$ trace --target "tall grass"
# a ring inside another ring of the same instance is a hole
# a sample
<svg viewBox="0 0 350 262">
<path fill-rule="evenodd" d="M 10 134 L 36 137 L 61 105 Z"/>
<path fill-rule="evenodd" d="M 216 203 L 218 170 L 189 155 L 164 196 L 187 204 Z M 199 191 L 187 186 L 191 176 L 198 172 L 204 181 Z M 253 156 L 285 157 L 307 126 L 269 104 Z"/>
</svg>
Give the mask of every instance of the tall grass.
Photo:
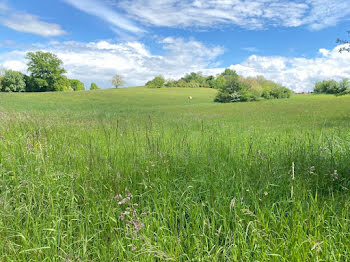
<svg viewBox="0 0 350 262">
<path fill-rule="evenodd" d="M 150 90 L 142 88 L 70 93 L 24 94 L 0 94 L 0 261 L 275 261 L 350 261 L 350 200 L 349 193 L 350 125 L 350 97 L 310 96 L 295 96 L 291 99 L 226 105 L 219 105 L 211 102 L 216 91 L 203 89 L 190 89 Z M 186 101 L 189 95 L 193 96 L 192 103 Z"/>
</svg>

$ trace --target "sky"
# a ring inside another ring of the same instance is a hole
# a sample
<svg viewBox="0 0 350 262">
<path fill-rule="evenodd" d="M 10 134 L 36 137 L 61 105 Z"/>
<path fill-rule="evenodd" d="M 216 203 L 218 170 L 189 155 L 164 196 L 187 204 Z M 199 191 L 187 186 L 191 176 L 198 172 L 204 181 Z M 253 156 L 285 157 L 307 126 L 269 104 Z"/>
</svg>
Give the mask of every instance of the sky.
<svg viewBox="0 0 350 262">
<path fill-rule="evenodd" d="M 348 41 L 350 26 L 350 1 L 328 0 L 143 0 L 0 0 L 0 68 L 16 70 L 26 73 L 26 52 L 40 50 L 54 53 L 63 61 L 68 77 L 81 80 L 88 88 L 93 81 L 103 88 L 111 88 L 110 80 L 114 74 L 122 75 L 126 82 L 126 86 L 144 85 L 147 81 L 158 75 L 162 75 L 167 79 L 177 79 L 191 72 L 201 72 L 205 75 L 215 75 L 230 67 L 242 76 L 253 76 L 262 75 L 297 92 L 312 91 L 315 82 L 320 80 L 350 78 L 350 53 L 339 53 L 340 44 L 336 43 L 337 37 Z"/>
</svg>

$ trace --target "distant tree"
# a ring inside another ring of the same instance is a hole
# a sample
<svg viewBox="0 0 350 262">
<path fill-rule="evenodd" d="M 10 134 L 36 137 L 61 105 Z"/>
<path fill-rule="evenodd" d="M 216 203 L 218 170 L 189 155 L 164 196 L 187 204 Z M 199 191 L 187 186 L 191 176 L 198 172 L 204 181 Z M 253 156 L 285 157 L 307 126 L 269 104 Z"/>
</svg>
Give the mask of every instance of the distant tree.
<svg viewBox="0 0 350 262">
<path fill-rule="evenodd" d="M 234 102 L 256 101 L 263 98 L 267 99 L 276 98 L 276 99 L 283 98 L 288 98 L 292 95 L 292 91 L 272 81 L 267 80 L 261 76 L 255 77 L 249 77 L 245 78 L 239 75 L 234 71 L 230 69 L 226 69 L 223 73 L 216 78 L 216 85 L 219 90 L 215 98 L 215 102 L 229 103 Z"/>
<path fill-rule="evenodd" d="M 314 89 L 314 93 L 319 94 L 335 94 L 339 93 L 339 84 L 334 80 L 326 80 L 322 81 L 316 82 Z"/>
<path fill-rule="evenodd" d="M 36 53 L 31 52 L 27 53 L 26 59 L 28 60 L 28 70 L 31 74 L 30 77 L 35 78 L 28 81 L 31 83 L 30 89 L 29 87 L 30 91 L 64 91 L 69 89 L 69 82 L 66 78 L 63 74 L 66 73 L 65 69 L 62 67 L 63 63 L 56 55 L 48 52 L 37 51 Z M 37 83 L 40 83 L 40 86 L 33 86 Z M 35 79 L 39 79 L 44 80 L 44 81 L 33 80 Z M 59 84 L 63 84 L 63 86 L 59 86 Z"/>
<path fill-rule="evenodd" d="M 125 84 L 125 82 L 122 77 L 123 76 L 118 75 L 117 73 L 116 75 L 114 75 L 111 81 L 112 85 L 116 88 Z"/>
<path fill-rule="evenodd" d="M 69 80 L 70 84 L 70 87 L 75 91 L 80 91 L 85 90 L 85 86 L 84 85 L 81 81 L 75 79 L 71 79 Z"/>
<path fill-rule="evenodd" d="M 338 38 L 337 41 L 338 44 L 346 45 L 345 46 L 339 49 L 339 51 L 340 53 L 345 51 L 350 52 L 350 41 L 346 40 L 343 40 Z M 350 34 L 350 29 L 348 32 L 349 36 Z"/>
<path fill-rule="evenodd" d="M 91 83 L 90 88 L 90 90 L 98 90 L 99 88 L 96 83 Z"/>
<path fill-rule="evenodd" d="M 22 73 L 15 71 L 11 70 L 7 70 L 1 80 L 1 91 L 4 92 L 24 92 L 25 90 L 26 85 L 24 80 L 24 76 Z"/>
<path fill-rule="evenodd" d="M 161 88 L 165 86 L 165 81 L 164 77 L 160 76 L 156 76 L 153 80 L 149 81 L 146 83 L 146 87 L 153 88 Z"/>
<path fill-rule="evenodd" d="M 350 92 L 350 83 L 348 79 L 346 78 L 342 79 L 338 84 L 338 86 L 339 94 L 337 95 L 342 95 L 349 94 Z"/>
</svg>

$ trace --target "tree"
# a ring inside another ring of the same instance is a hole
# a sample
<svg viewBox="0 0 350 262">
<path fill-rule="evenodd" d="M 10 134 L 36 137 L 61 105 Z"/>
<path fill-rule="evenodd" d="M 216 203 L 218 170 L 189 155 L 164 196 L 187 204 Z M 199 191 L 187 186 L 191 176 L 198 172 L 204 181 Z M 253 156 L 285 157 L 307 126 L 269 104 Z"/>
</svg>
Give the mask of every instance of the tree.
<svg viewBox="0 0 350 262">
<path fill-rule="evenodd" d="M 32 86 L 28 88 L 32 91 L 64 91 L 69 89 L 69 82 L 64 75 L 63 75 L 67 71 L 62 67 L 63 63 L 56 55 L 48 52 L 37 51 L 36 53 L 31 52 L 27 53 L 26 59 L 28 60 L 28 71 L 32 74 L 30 75 L 33 79 L 28 81 L 30 81 Z M 46 81 L 45 82 L 41 81 L 35 80 L 34 79 L 39 79 Z M 37 83 L 40 83 L 40 86 L 33 86 Z M 59 84 L 63 84 L 65 86 L 60 87 Z"/>
<path fill-rule="evenodd" d="M 122 77 L 123 76 L 118 75 L 117 73 L 116 75 L 114 75 L 111 81 L 112 85 L 116 88 L 125 84 L 125 82 Z"/>
<path fill-rule="evenodd" d="M 71 79 L 69 80 L 70 84 L 70 87 L 75 91 L 80 91 L 85 90 L 85 86 L 84 85 L 81 81 L 75 79 Z"/>
<path fill-rule="evenodd" d="M 146 85 L 147 87 L 152 88 L 160 88 L 164 87 L 165 81 L 164 77 L 160 76 L 156 76 L 153 80 L 147 82 Z"/>
<path fill-rule="evenodd" d="M 91 90 L 96 90 L 101 89 L 96 85 L 98 84 L 92 83 L 91 82 L 90 89 Z"/>
<path fill-rule="evenodd" d="M 4 92 L 24 92 L 25 90 L 26 85 L 24 80 L 24 76 L 22 73 L 15 71 L 11 70 L 7 70 L 1 80 L 1 91 Z"/>
<path fill-rule="evenodd" d="M 314 89 L 314 93 L 319 94 L 323 94 L 321 93 L 328 94 L 335 94 L 339 93 L 339 84 L 334 80 L 323 80 L 325 81 L 316 82 Z"/>
</svg>

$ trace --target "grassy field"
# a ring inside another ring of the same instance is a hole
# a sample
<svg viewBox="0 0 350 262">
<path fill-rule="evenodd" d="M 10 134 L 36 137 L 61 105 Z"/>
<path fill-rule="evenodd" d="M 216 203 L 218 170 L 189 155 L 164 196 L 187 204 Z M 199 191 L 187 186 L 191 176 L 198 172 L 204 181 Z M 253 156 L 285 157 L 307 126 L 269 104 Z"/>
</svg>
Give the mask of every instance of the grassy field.
<svg viewBox="0 0 350 262">
<path fill-rule="evenodd" d="M 218 104 L 211 102 L 217 91 L 208 89 L 161 89 L 130 88 L 126 89 L 67 93 L 17 94 L 0 94 L 0 261 L 275 261 L 350 261 L 350 97 L 295 95 L 290 99 L 231 104 Z M 190 94 L 194 98 L 190 104 L 186 99 Z"/>
</svg>

